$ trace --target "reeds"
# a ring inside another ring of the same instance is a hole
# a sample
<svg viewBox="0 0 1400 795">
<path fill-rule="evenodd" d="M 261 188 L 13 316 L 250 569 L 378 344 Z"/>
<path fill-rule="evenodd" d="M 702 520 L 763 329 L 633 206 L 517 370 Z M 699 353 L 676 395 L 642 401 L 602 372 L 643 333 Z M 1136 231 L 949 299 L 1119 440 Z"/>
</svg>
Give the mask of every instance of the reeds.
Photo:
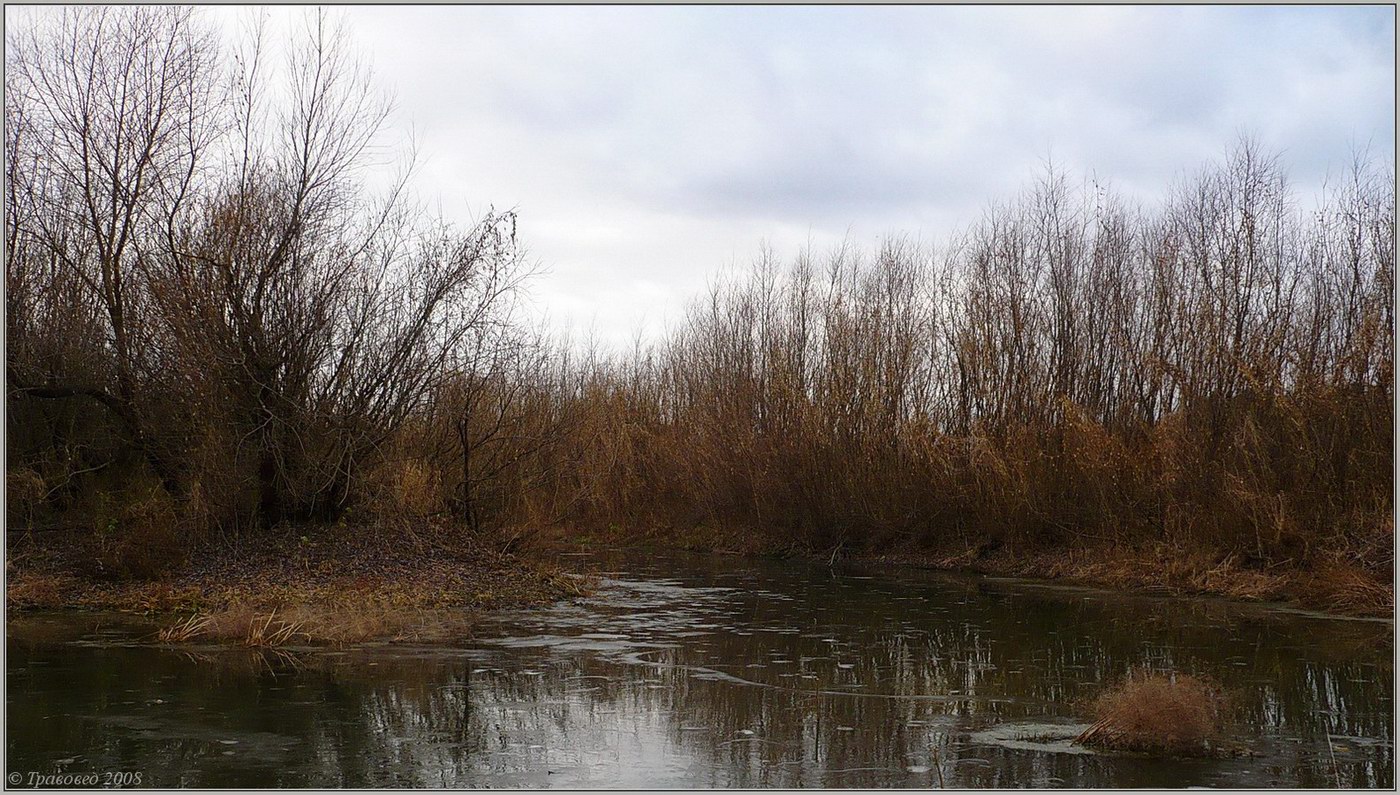
<svg viewBox="0 0 1400 795">
<path fill-rule="evenodd" d="M 301 622 L 277 619 L 277 611 L 273 610 L 259 621 L 256 617 L 249 623 L 248 633 L 244 644 L 250 647 L 277 647 L 286 645 L 298 636 L 309 640 L 310 635 L 302 630 Z"/>
<path fill-rule="evenodd" d="M 264 610 L 241 606 L 193 615 L 159 631 L 157 637 L 163 643 L 185 643 L 197 640 L 231 643 L 251 648 L 273 650 L 298 644 L 321 645 L 340 645 L 375 640 L 428 640 L 457 638 L 466 631 L 467 619 L 458 611 L 437 611 L 347 603 L 343 605 L 298 605 Z"/>
<path fill-rule="evenodd" d="M 193 614 L 184 620 L 160 630 L 157 635 L 159 640 L 164 643 L 181 643 L 190 641 L 203 635 L 211 625 L 211 617 L 207 615 Z"/>
<path fill-rule="evenodd" d="M 279 617 L 277 608 L 262 615 L 241 607 L 209 613 L 197 613 L 158 631 L 157 636 L 162 643 L 184 643 L 199 639 L 224 640 L 237 639 L 242 645 L 252 648 L 274 648 L 284 646 L 298 638 L 308 641 L 313 637 L 303 629 L 302 622 Z"/>
</svg>

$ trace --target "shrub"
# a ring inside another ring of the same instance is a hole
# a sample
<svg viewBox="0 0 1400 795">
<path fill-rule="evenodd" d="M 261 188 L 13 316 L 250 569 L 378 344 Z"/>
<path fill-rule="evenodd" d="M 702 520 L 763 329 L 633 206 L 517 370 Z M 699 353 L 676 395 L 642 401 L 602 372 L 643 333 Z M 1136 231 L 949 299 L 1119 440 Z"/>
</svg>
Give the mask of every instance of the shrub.
<svg viewBox="0 0 1400 795">
<path fill-rule="evenodd" d="M 419 519 L 444 511 L 445 505 L 440 475 L 436 468 L 422 459 L 410 458 L 384 461 L 370 471 L 366 479 L 368 495 L 367 506 L 371 514 L 384 521 L 406 518 Z"/>
<path fill-rule="evenodd" d="M 126 500 L 114 506 L 114 510 L 100 511 L 97 518 L 98 545 L 97 564 L 101 573 L 117 579 L 147 580 L 156 578 L 171 571 L 184 561 L 188 549 L 183 540 L 174 500 L 161 489 L 153 488 L 139 496 L 122 495 Z"/>
<path fill-rule="evenodd" d="M 32 522 L 34 512 L 43 500 L 46 490 L 46 485 L 40 474 L 28 467 L 12 467 L 7 469 L 6 480 L 7 511 L 11 521 Z"/>
</svg>

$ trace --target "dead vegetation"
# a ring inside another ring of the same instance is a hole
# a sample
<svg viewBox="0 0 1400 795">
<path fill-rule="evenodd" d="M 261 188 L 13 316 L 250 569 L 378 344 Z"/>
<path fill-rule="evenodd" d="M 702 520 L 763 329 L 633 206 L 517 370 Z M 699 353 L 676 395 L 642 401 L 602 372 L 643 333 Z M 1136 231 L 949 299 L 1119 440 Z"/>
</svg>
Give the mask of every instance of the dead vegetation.
<svg viewBox="0 0 1400 795">
<path fill-rule="evenodd" d="M 210 613 L 194 614 L 159 631 L 157 640 L 172 644 L 205 642 L 228 643 L 254 648 L 278 648 L 301 645 L 339 645 L 378 641 L 441 641 L 470 636 L 471 614 L 459 611 L 394 608 L 375 603 L 349 604 L 343 600 L 339 605 L 316 604 L 267 609 L 237 605 Z"/>
<path fill-rule="evenodd" d="M 188 606 L 219 582 L 191 576 L 221 544 L 278 549 L 261 564 L 282 577 L 315 551 L 286 545 L 306 526 L 361 528 L 398 549 L 448 526 L 457 546 L 511 551 L 560 528 L 736 551 L 780 550 L 830 558 L 891 552 L 1117 584 L 1270 599 L 1296 595 L 1328 610 L 1387 613 L 1393 603 L 1394 164 L 1359 156 L 1306 213 L 1280 159 L 1246 138 L 1221 159 L 1183 176 L 1154 204 L 1140 205 L 1054 168 L 937 247 L 894 236 L 870 251 L 851 244 L 783 259 L 765 250 L 748 272 L 719 278 L 666 337 L 623 353 L 547 340 L 518 323 L 515 298 L 530 270 L 517 243 L 515 215 L 492 213 L 465 227 L 423 219 L 402 182 L 384 197 L 368 188 L 391 105 L 352 56 L 346 32 L 315 11 L 287 46 L 287 69 L 263 68 L 272 44 L 256 24 L 244 40 L 222 41 L 196 8 L 67 8 L 6 34 L 6 317 L 8 518 L 29 527 L 84 527 L 73 581 L 24 575 L 11 585 L 11 603 L 80 602 Z M 434 601 L 407 570 L 386 578 L 386 603 Z M 297 589 L 360 588 L 353 569 L 332 582 L 299 568 Z M 473 603 L 491 604 L 493 588 L 474 585 Z"/>
<path fill-rule="evenodd" d="M 161 629 L 157 634 L 158 639 L 164 643 L 177 643 L 190 641 L 204 635 L 211 623 L 211 617 L 204 615 L 194 614 L 181 621 Z"/>
<path fill-rule="evenodd" d="M 383 535 L 352 526 L 342 528 L 304 527 L 308 534 L 248 540 L 245 545 L 200 549 L 186 566 L 159 580 L 136 581 L 100 577 L 91 560 L 92 537 L 79 533 L 49 532 L 12 545 L 21 553 L 9 562 L 8 605 L 13 609 L 79 608 L 177 616 L 156 635 L 165 643 L 213 642 L 262 647 L 308 644 L 339 644 L 378 640 L 444 640 L 468 633 L 473 614 L 483 609 L 540 603 L 587 593 L 591 581 L 550 566 L 499 553 L 488 546 L 444 546 L 427 525 L 416 534 L 419 544 L 389 543 Z"/>
<path fill-rule="evenodd" d="M 1222 698 L 1217 688 L 1207 680 L 1190 675 L 1136 670 L 1130 673 L 1126 681 L 1103 694 L 1094 703 L 1093 710 L 1096 721 L 1075 739 L 1077 743 L 1106 749 L 1177 755 L 1204 755 L 1212 752 L 1211 742 L 1218 737 L 1222 715 Z"/>
<path fill-rule="evenodd" d="M 616 538 L 796 552 L 819 558 L 884 554 L 1182 593 L 1213 593 L 1260 600 L 1291 598 L 1346 612 L 1387 613 L 1393 604 L 1393 167 L 1358 159 L 1350 173 L 1332 185 L 1318 213 L 1301 213 L 1280 161 L 1245 139 L 1224 160 L 1185 177 L 1151 209 L 1130 205 L 1100 185 L 1075 183 L 1055 170 L 939 249 L 895 237 L 871 252 L 844 245 L 824 256 L 802 251 L 788 264 L 766 251 L 747 272 L 719 281 L 664 341 L 587 367 L 570 390 L 580 432 L 565 438 L 558 482 L 537 500 L 549 509 L 567 497 L 566 524 Z M 1332 588 L 1324 572 L 1346 572 Z"/>
</svg>

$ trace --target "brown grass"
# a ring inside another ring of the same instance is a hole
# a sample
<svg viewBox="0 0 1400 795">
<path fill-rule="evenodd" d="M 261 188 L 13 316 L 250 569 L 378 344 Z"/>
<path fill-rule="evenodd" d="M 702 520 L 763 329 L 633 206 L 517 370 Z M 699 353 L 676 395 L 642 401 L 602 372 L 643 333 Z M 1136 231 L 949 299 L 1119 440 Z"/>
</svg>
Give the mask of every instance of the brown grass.
<svg viewBox="0 0 1400 795">
<path fill-rule="evenodd" d="M 46 492 L 46 485 L 39 473 L 29 468 L 20 466 L 6 468 L 6 493 L 7 507 L 11 521 L 23 519 L 27 521 L 31 518 L 36 507 L 40 505 Z"/>
<path fill-rule="evenodd" d="M 9 574 L 7 585 L 7 604 L 15 609 L 42 609 L 60 606 L 70 601 L 73 595 L 78 589 L 79 580 L 71 575 L 59 573 L 35 572 L 18 572 Z"/>
<path fill-rule="evenodd" d="M 202 636 L 210 625 L 210 617 L 198 614 L 192 614 L 186 619 L 161 629 L 158 634 L 158 639 L 163 642 L 168 643 L 186 642 Z"/>
<path fill-rule="evenodd" d="M 1299 576 L 1296 589 L 1305 604 L 1329 611 L 1357 615 L 1386 616 L 1394 615 L 1394 581 L 1382 581 L 1356 566 L 1343 563 L 1327 563 L 1309 575 Z"/>
<path fill-rule="evenodd" d="M 1177 544 L 1158 544 L 1029 552 L 1002 549 L 986 555 L 971 546 L 958 553 L 926 552 L 915 549 L 899 549 L 875 555 L 857 555 L 864 560 L 903 563 L 945 570 L 962 570 L 994 575 L 1063 580 L 1093 586 L 1175 596 L 1209 595 L 1245 601 L 1287 602 L 1303 608 L 1353 616 L 1386 617 L 1393 613 L 1394 587 L 1388 578 L 1344 561 L 1325 562 L 1315 570 L 1301 570 L 1292 564 L 1269 568 L 1249 567 L 1237 556 L 1212 554 Z"/>
<path fill-rule="evenodd" d="M 370 512 L 385 521 L 406 518 L 421 518 L 443 511 L 445 496 L 442 492 L 441 473 L 429 463 L 419 459 L 390 459 L 375 467 L 366 478 L 366 486 L 373 496 L 367 501 Z"/>
<path fill-rule="evenodd" d="M 147 580 L 161 577 L 180 567 L 189 550 L 182 533 L 178 503 L 163 491 L 155 487 L 132 494 L 122 494 L 103 501 L 102 508 L 91 518 L 97 546 L 92 559 L 102 579 Z"/>
<path fill-rule="evenodd" d="M 10 608 L 111 610 L 165 616 L 170 623 L 156 637 L 166 643 L 209 641 L 263 648 L 303 644 L 342 644 L 376 640 L 433 642 L 463 637 L 477 611 L 546 602 L 587 593 L 592 583 L 553 566 L 501 554 L 487 545 L 445 545 L 428 526 L 419 523 L 415 544 L 391 541 L 363 526 L 282 528 L 248 547 L 214 548 L 172 575 L 156 581 L 116 581 L 100 578 L 81 568 L 97 544 L 88 533 L 57 531 L 11 541 L 7 598 Z"/>
<path fill-rule="evenodd" d="M 253 618 L 248 624 L 248 631 L 243 644 L 252 647 L 277 647 L 287 645 L 298 638 L 309 639 L 310 635 L 302 630 L 300 622 L 283 618 L 278 620 L 276 609 L 264 616 Z"/>
<path fill-rule="evenodd" d="M 1217 737 L 1223 702 L 1218 690 L 1206 680 L 1189 675 L 1133 671 L 1125 682 L 1100 696 L 1092 708 L 1097 721 L 1078 736 L 1074 742 L 1095 747 L 1153 753 L 1192 755 L 1210 752 L 1210 741 Z"/>
<path fill-rule="evenodd" d="M 158 634 L 159 641 L 170 643 L 185 643 L 203 640 L 234 643 L 252 648 L 275 648 L 297 645 L 341 645 L 375 640 L 416 641 L 446 640 L 469 632 L 469 616 L 458 611 L 427 611 L 361 603 L 337 605 L 299 605 L 269 610 L 240 605 L 208 613 L 194 614 L 163 629 Z"/>
</svg>

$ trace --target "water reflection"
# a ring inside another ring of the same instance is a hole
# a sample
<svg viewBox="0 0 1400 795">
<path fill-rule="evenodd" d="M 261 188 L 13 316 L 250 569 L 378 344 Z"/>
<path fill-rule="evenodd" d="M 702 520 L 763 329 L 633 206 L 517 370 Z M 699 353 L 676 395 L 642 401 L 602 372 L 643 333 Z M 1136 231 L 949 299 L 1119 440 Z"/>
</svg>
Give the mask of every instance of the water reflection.
<svg viewBox="0 0 1400 795">
<path fill-rule="evenodd" d="M 1343 622 L 1209 600 L 1164 600 L 905 571 L 897 575 L 686 556 L 591 560 L 607 572 L 598 594 L 548 609 L 497 615 L 454 648 L 367 647 L 282 658 L 214 648 L 175 651 L 126 642 L 135 630 L 66 617 L 15 622 L 9 636 L 9 769 L 68 772 L 139 770 L 156 786 L 759 787 L 1163 787 L 1190 786 L 1391 787 L 1393 779 L 1391 626 L 1385 623 Z M 1132 666 L 1206 673 L 1234 694 L 1235 740 L 1256 752 L 1253 757 L 1184 761 L 1089 753 L 1064 741 L 1080 724 L 1083 703 Z"/>
</svg>

